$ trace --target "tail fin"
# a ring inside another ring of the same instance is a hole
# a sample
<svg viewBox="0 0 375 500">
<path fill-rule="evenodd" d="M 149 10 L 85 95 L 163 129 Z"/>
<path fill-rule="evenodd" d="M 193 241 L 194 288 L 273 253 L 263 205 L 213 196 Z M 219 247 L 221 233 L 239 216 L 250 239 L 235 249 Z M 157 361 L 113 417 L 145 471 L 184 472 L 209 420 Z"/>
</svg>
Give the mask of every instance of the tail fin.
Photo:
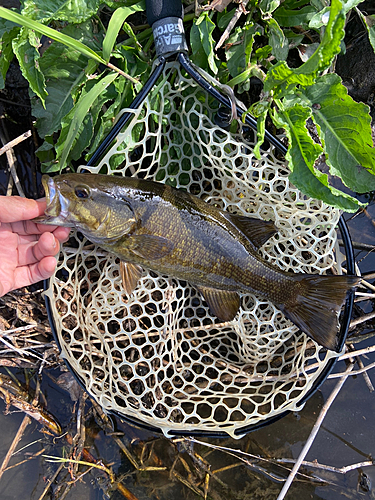
<svg viewBox="0 0 375 500">
<path fill-rule="evenodd" d="M 285 304 L 280 307 L 283 313 L 305 333 L 318 343 L 330 350 L 337 351 L 338 314 L 346 298 L 347 291 L 361 281 L 361 278 L 356 276 L 338 276 L 304 275 L 295 275 L 299 283 L 296 287 L 296 293 L 291 300 L 287 300 Z"/>
</svg>

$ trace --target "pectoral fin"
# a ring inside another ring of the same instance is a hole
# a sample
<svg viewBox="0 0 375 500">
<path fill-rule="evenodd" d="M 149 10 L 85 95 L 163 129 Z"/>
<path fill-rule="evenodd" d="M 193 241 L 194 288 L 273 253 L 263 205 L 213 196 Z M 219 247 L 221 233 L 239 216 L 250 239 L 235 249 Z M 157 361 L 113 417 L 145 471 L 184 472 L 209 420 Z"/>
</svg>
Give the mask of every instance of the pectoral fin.
<svg viewBox="0 0 375 500">
<path fill-rule="evenodd" d="M 160 236 L 154 235 L 135 235 L 127 237 L 127 247 L 131 252 L 145 260 L 150 261 L 159 259 L 167 255 L 172 252 L 174 246 L 173 242 L 166 238 Z"/>
<path fill-rule="evenodd" d="M 240 306 L 240 298 L 237 292 L 223 290 L 219 290 L 211 288 L 205 287 L 198 287 L 198 289 L 201 293 L 206 301 L 210 309 L 212 314 L 213 314 L 223 321 L 229 321 L 233 320 Z"/>
<path fill-rule="evenodd" d="M 253 244 L 256 248 L 260 248 L 272 236 L 277 232 L 277 228 L 275 226 L 272 221 L 265 221 L 261 219 L 254 218 L 240 215 L 231 214 L 227 212 L 224 212 L 225 217 L 241 231 Z"/>
<path fill-rule="evenodd" d="M 128 262 L 120 261 L 120 274 L 122 279 L 122 283 L 125 291 L 127 295 L 132 295 L 130 294 L 134 291 L 142 274 L 142 267 Z"/>
</svg>

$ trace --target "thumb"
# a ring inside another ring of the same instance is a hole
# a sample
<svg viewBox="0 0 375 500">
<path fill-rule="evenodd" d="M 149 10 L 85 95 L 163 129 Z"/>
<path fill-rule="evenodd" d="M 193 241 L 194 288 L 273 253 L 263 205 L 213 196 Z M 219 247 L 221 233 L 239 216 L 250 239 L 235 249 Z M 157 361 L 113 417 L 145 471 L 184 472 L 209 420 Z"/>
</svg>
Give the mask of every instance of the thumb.
<svg viewBox="0 0 375 500">
<path fill-rule="evenodd" d="M 8 283 L 1 283 L 0 281 L 0 297 L 1 297 L 7 294 L 11 289 L 11 288 Z"/>
</svg>

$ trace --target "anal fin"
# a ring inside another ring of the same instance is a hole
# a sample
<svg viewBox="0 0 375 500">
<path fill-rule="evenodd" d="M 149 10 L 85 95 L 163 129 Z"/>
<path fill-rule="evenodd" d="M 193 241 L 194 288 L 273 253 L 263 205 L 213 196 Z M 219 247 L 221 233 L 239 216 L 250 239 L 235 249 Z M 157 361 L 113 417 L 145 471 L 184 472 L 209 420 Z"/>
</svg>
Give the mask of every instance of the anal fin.
<svg viewBox="0 0 375 500">
<path fill-rule="evenodd" d="M 218 317 L 222 321 L 229 321 L 233 320 L 240 306 L 240 298 L 237 292 L 232 291 L 220 290 L 212 288 L 206 287 L 197 287 L 197 288 L 203 296 L 207 303 L 210 309 L 211 313 Z"/>
<path fill-rule="evenodd" d="M 138 283 L 142 275 L 143 270 L 141 266 L 134 264 L 122 261 L 120 261 L 120 273 L 124 289 L 127 295 L 131 295 Z"/>
</svg>

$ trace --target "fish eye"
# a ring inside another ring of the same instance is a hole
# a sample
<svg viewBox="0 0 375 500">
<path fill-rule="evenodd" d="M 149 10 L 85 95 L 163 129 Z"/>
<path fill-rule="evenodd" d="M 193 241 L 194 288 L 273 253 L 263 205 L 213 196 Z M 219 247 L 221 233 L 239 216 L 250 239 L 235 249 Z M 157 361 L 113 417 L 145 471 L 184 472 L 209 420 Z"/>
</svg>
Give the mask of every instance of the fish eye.
<svg viewBox="0 0 375 500">
<path fill-rule="evenodd" d="M 89 197 L 89 191 L 87 188 L 83 187 L 79 187 L 75 188 L 75 194 L 78 198 L 83 199 L 85 199 Z"/>
</svg>

